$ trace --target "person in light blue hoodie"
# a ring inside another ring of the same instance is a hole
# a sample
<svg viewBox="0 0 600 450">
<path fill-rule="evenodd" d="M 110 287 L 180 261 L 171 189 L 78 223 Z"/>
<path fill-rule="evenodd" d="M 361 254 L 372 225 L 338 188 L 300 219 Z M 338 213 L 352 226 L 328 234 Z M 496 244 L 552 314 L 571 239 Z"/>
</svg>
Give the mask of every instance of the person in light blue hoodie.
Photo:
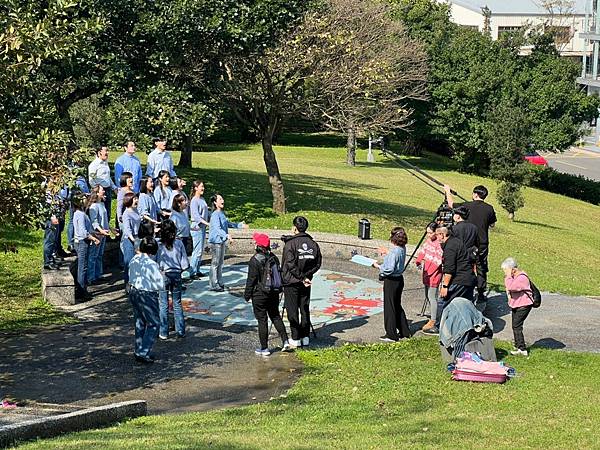
<svg viewBox="0 0 600 450">
<path fill-rule="evenodd" d="M 76 298 L 86 300 L 92 298 L 87 289 L 88 254 L 90 245 L 100 245 L 99 239 L 94 235 L 90 219 L 84 212 L 85 204 L 85 197 L 82 195 L 75 195 L 72 200 L 74 212 L 73 218 L 74 228 L 74 242 L 77 258 L 72 264 L 71 269 L 71 273 L 75 273 L 76 289 Z"/>
<path fill-rule="evenodd" d="M 172 204 L 172 191 L 170 187 L 170 177 L 169 172 L 164 170 L 159 172 L 153 194 L 157 205 L 159 209 L 159 215 L 164 219 L 169 217 L 170 215 Z"/>
<path fill-rule="evenodd" d="M 124 195 L 123 204 L 125 209 L 122 216 L 121 240 L 120 247 L 123 256 L 124 270 L 124 279 L 126 292 L 129 293 L 130 288 L 129 283 L 128 267 L 129 263 L 135 254 L 135 249 L 138 242 L 138 236 L 141 220 L 137 211 L 138 199 L 137 194 L 130 192 Z"/>
<path fill-rule="evenodd" d="M 382 264 L 373 263 L 373 267 L 379 269 L 379 279 L 384 281 L 383 292 L 384 290 L 384 326 L 386 334 L 379 339 L 385 342 L 395 342 L 402 338 L 410 337 L 410 331 L 407 319 L 401 304 L 401 298 L 404 286 L 404 281 L 403 276 L 406 254 L 406 245 L 408 238 L 405 230 L 401 227 L 396 227 L 391 230 L 390 236 L 391 248 L 385 257 Z"/>
<path fill-rule="evenodd" d="M 212 257 L 209 278 L 209 287 L 211 291 L 223 292 L 225 287 L 222 278 L 222 271 L 226 249 L 228 244 L 233 240 L 228 232 L 228 228 L 249 228 L 244 222 L 230 222 L 224 214 L 224 200 L 221 194 L 216 193 L 211 196 L 210 200 L 213 210 L 210 218 L 209 235 L 208 241 L 211 249 Z"/>
<path fill-rule="evenodd" d="M 100 184 L 93 188 L 88 203 L 88 214 L 94 231 L 100 242 L 99 245 L 94 245 L 90 246 L 88 257 L 88 284 L 92 284 L 103 276 L 103 259 L 106 237 L 110 235 L 110 231 L 107 212 L 104 205 L 105 195 L 105 190 Z"/>
<path fill-rule="evenodd" d="M 200 271 L 206 236 L 206 229 L 209 224 L 209 213 L 208 206 L 203 197 L 205 187 L 202 180 L 194 181 L 191 195 L 192 197 L 190 204 L 191 224 L 191 235 L 193 242 L 193 249 L 191 259 L 190 275 L 194 278 L 198 278 L 204 275 Z"/>
</svg>

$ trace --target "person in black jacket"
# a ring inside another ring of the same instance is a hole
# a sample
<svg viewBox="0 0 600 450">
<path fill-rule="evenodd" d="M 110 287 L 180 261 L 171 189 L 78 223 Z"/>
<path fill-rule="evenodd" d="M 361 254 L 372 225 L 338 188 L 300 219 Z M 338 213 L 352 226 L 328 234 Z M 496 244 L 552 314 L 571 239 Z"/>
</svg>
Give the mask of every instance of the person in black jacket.
<svg viewBox="0 0 600 450">
<path fill-rule="evenodd" d="M 256 244 L 256 252 L 250 260 L 248 264 L 248 275 L 244 295 L 246 301 L 252 301 L 254 314 L 258 322 L 258 326 L 259 338 L 261 347 L 255 350 L 255 354 L 259 356 L 270 356 L 270 351 L 268 345 L 268 324 L 267 315 L 271 320 L 282 339 L 282 351 L 291 351 L 286 330 L 278 309 L 279 303 L 279 292 L 266 292 L 264 288 L 264 279 L 265 266 L 270 258 L 274 258 L 278 266 L 280 262 L 275 255 L 270 252 L 270 239 L 268 235 L 259 233 L 254 233 L 253 238 Z"/>
<path fill-rule="evenodd" d="M 452 235 L 461 239 L 467 248 L 468 249 L 474 249 L 478 252 L 479 242 L 479 230 L 477 226 L 466 221 L 468 220 L 470 211 L 464 206 L 460 206 L 453 209 L 453 216 L 454 224 L 452 227 Z"/>
<path fill-rule="evenodd" d="M 302 216 L 296 216 L 293 220 L 293 236 L 282 236 L 282 240 L 285 242 L 282 261 L 282 276 L 284 288 L 285 303 L 292 336 L 290 343 L 292 348 L 309 345 L 310 322 L 309 308 L 312 279 L 321 266 L 322 258 L 318 244 L 305 232 L 308 228 L 308 220 Z"/>
<path fill-rule="evenodd" d="M 477 280 L 474 269 L 474 264 L 469 255 L 468 249 L 460 238 L 450 235 L 449 228 L 441 226 L 436 229 L 436 237 L 440 242 L 443 250 L 442 265 L 443 275 L 439 293 L 440 300 L 438 303 L 437 317 L 435 326 L 425 332 L 429 334 L 435 334 L 439 333 L 439 323 L 444 309 L 454 298 L 461 297 L 473 301 L 474 299 L 473 295 Z"/>
</svg>

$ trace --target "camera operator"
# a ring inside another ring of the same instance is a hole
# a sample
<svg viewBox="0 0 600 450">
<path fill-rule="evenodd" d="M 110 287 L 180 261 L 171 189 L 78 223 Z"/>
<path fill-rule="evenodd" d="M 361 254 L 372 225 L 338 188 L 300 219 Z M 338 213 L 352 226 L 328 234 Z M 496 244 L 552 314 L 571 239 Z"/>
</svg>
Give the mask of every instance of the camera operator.
<svg viewBox="0 0 600 450">
<path fill-rule="evenodd" d="M 479 239 L 478 250 L 477 275 L 477 303 L 480 304 L 486 302 L 485 292 L 487 288 L 488 257 L 489 247 L 489 239 L 488 234 L 489 228 L 494 226 L 497 221 L 494 208 L 484 201 L 487 197 L 489 192 L 485 186 L 479 185 L 474 187 L 472 196 L 473 201 L 460 204 L 455 204 L 454 199 L 452 195 L 450 186 L 445 185 L 444 189 L 449 207 L 464 207 L 470 212 L 466 221 L 477 226 Z"/>
<path fill-rule="evenodd" d="M 443 249 L 442 266 L 443 275 L 439 293 L 438 309 L 436 316 L 436 323 L 434 327 L 424 331 L 426 334 L 438 334 L 442 313 L 445 308 L 454 298 L 461 297 L 473 301 L 473 293 L 477 280 L 467 248 L 462 240 L 454 235 L 450 235 L 448 227 L 437 227 L 435 234 Z"/>
</svg>

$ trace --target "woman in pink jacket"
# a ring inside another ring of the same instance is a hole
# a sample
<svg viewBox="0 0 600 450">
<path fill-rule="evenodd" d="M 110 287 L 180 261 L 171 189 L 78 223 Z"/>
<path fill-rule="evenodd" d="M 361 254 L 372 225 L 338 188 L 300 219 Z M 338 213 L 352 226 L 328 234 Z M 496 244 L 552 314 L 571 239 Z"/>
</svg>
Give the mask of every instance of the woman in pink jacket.
<svg viewBox="0 0 600 450">
<path fill-rule="evenodd" d="M 515 350 L 510 353 L 516 355 L 528 356 L 528 352 L 525 343 L 523 332 L 523 325 L 532 308 L 533 303 L 532 298 L 532 292 L 530 282 L 526 273 L 519 269 L 515 259 L 509 257 L 502 263 L 501 267 L 505 274 L 505 286 L 508 300 L 508 304 L 512 312 L 512 327 L 514 336 Z"/>
<path fill-rule="evenodd" d="M 423 326 L 422 330 L 427 331 L 434 327 L 436 319 L 438 294 L 438 288 L 442 278 L 442 261 L 443 251 L 440 243 L 436 237 L 435 231 L 438 225 L 434 221 L 426 227 L 427 238 L 420 250 L 416 260 L 416 265 L 423 268 L 422 278 L 425 289 L 425 298 L 430 304 L 430 320 Z"/>
</svg>

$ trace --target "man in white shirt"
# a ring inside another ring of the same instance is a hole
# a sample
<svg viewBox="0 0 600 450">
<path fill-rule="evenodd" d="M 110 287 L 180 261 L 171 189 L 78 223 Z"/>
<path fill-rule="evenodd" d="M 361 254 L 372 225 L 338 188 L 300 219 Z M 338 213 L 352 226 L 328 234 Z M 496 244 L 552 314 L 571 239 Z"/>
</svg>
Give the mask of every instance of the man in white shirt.
<svg viewBox="0 0 600 450">
<path fill-rule="evenodd" d="M 176 176 L 174 169 L 173 161 L 169 152 L 166 151 L 167 141 L 165 138 L 160 137 L 154 139 L 155 149 L 148 155 L 146 175 L 150 176 L 154 179 L 157 179 L 160 171 L 163 170 L 169 171 L 171 178 Z"/>
<path fill-rule="evenodd" d="M 96 157 L 88 167 L 88 174 L 90 187 L 92 190 L 95 186 L 100 185 L 105 189 L 105 200 L 104 202 L 108 216 L 110 222 L 111 206 L 112 192 L 117 193 L 117 187 L 111 179 L 110 168 L 107 161 L 109 153 L 108 147 L 102 146 L 96 149 Z"/>
</svg>

